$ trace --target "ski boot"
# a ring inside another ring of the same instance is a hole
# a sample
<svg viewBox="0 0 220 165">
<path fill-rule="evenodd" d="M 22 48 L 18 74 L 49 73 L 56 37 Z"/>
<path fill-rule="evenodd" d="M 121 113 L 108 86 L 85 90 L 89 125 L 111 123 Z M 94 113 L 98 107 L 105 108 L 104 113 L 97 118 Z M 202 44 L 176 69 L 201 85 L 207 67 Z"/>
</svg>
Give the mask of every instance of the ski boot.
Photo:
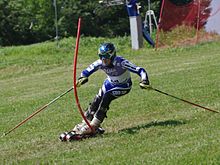
<svg viewBox="0 0 220 165">
<path fill-rule="evenodd" d="M 95 130 L 95 133 L 85 134 L 80 134 L 74 131 L 66 132 L 62 133 L 59 138 L 60 140 L 64 142 L 65 141 L 75 141 L 84 139 L 92 137 L 96 137 L 98 135 L 104 134 L 105 130 L 103 128 L 99 127 Z"/>
</svg>

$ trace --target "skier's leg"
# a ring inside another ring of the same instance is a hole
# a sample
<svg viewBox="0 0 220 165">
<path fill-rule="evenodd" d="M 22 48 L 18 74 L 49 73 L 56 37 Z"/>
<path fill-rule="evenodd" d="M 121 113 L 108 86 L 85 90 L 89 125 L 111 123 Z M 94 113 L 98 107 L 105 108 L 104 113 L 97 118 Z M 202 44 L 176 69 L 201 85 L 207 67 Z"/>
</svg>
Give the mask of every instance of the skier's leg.
<svg viewBox="0 0 220 165">
<path fill-rule="evenodd" d="M 90 123 L 93 128 L 94 126 L 94 129 L 99 128 L 105 117 L 107 117 L 106 115 L 109 108 L 109 106 L 112 100 L 113 100 L 129 93 L 131 89 L 132 83 L 131 81 L 125 84 L 117 85 L 112 84 L 107 80 L 105 80 L 105 81 L 97 96 L 99 96 L 94 99 L 94 101 L 90 106 L 87 112 L 89 114 L 85 115 L 91 117 Z M 85 125 L 81 128 L 80 133 L 83 134 L 88 134 L 92 132 L 92 130 L 86 125 Z"/>
<path fill-rule="evenodd" d="M 89 107 L 88 107 L 86 112 L 84 114 L 86 118 L 89 122 L 91 122 L 94 116 L 94 115 L 99 107 L 100 103 L 102 100 L 102 99 L 104 92 L 102 91 L 102 87 L 99 91 L 99 93 L 94 97 L 96 98 L 94 98 L 92 103 L 90 103 Z M 82 122 L 76 125 L 73 129 L 73 131 L 78 132 L 82 129 L 81 128 L 87 125 L 85 121 L 83 120 Z"/>
</svg>

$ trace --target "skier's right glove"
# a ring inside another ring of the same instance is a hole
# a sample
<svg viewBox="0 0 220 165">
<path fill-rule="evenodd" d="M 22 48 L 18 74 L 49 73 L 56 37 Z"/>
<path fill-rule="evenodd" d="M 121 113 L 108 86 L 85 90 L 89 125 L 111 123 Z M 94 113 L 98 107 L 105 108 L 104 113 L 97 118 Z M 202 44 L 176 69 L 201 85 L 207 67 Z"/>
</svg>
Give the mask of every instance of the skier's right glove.
<svg viewBox="0 0 220 165">
<path fill-rule="evenodd" d="M 82 77 L 78 78 L 78 79 L 76 83 L 76 86 L 79 87 L 87 82 L 88 82 L 88 77 Z"/>
<path fill-rule="evenodd" d="M 148 80 L 142 80 L 139 85 L 140 85 L 140 88 L 144 89 L 148 89 L 148 90 L 152 89 L 152 88 Z"/>
</svg>

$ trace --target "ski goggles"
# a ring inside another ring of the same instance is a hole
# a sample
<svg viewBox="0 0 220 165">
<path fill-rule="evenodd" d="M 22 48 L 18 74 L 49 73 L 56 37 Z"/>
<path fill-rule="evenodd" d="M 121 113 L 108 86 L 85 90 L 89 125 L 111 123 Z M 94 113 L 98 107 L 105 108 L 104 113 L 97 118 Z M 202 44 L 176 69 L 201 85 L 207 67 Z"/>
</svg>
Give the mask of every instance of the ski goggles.
<svg viewBox="0 0 220 165">
<path fill-rule="evenodd" d="M 102 59 L 110 59 L 111 57 L 112 56 L 108 53 L 104 54 L 98 54 L 101 60 Z"/>
</svg>

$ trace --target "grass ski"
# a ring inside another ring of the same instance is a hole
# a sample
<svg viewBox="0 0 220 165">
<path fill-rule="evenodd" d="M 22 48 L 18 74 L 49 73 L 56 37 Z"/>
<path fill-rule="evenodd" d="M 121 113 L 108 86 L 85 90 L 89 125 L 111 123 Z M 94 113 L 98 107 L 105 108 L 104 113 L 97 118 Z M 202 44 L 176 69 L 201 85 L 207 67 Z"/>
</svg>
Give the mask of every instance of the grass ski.
<svg viewBox="0 0 220 165">
<path fill-rule="evenodd" d="M 89 138 L 96 137 L 98 135 L 104 134 L 105 130 L 103 128 L 99 127 L 94 134 L 89 134 L 81 135 L 83 134 L 78 134 L 74 131 L 66 132 L 62 133 L 59 138 L 61 142 L 62 140 L 62 142 L 69 141 L 77 141 Z"/>
</svg>

